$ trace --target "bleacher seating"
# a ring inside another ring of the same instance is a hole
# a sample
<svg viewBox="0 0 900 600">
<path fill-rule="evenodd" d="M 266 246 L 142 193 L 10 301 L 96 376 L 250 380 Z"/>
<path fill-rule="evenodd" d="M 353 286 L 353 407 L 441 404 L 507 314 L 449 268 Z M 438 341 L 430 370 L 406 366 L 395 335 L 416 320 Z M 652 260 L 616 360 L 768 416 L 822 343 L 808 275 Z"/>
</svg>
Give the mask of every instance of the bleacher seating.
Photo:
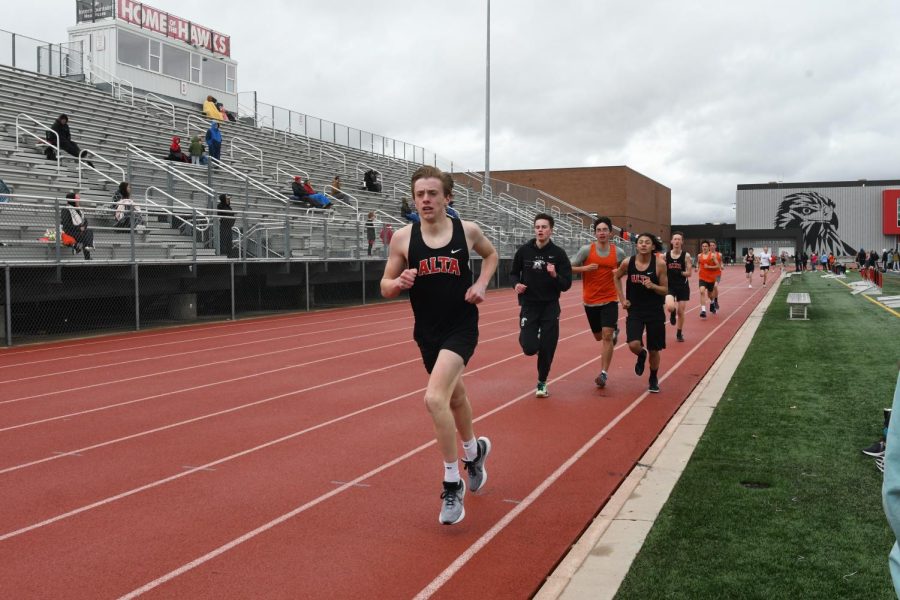
<svg viewBox="0 0 900 600">
<path fill-rule="evenodd" d="M 216 195 L 229 194 L 237 214 L 234 239 L 246 259 L 326 258 L 358 258 L 366 254 L 364 223 L 368 211 L 376 211 L 377 227 L 388 221 L 396 229 L 406 224 L 399 216 L 400 198 L 407 193 L 409 176 L 418 164 L 262 127 L 246 117 L 220 125 L 223 133 L 222 164 L 211 167 L 163 161 L 173 135 L 179 135 L 186 149 L 192 135 L 204 136 L 208 123 L 197 108 L 173 104 L 166 113 L 136 97 L 133 106 L 83 82 L 45 76 L 0 66 L 0 176 L 14 191 L 13 203 L 0 204 L 0 261 L 39 261 L 56 258 L 56 245 L 38 241 L 47 230 L 56 227 L 57 212 L 65 193 L 78 188 L 95 234 L 95 260 L 218 259 Z M 455 206 L 465 218 L 479 222 L 503 256 L 510 256 L 517 246 L 532 236 L 531 219 L 540 206 L 524 206 L 511 196 L 487 197 L 481 193 L 477 177 L 470 175 L 457 183 Z M 90 153 L 97 172 L 62 152 L 60 166 L 44 157 L 38 141 L 23 130 L 43 138 L 42 128 L 23 117 L 21 130 L 15 124 L 20 114 L 37 120 L 47 128 L 62 113 L 68 114 L 73 140 Z M 147 231 L 133 240 L 131 232 L 115 228 L 109 207 L 119 180 L 131 181 L 134 201 L 150 214 Z M 314 188 L 332 196 L 336 208 L 326 211 L 297 206 L 288 200 L 292 175 L 309 175 Z M 554 235 L 557 243 L 571 251 L 593 238 L 588 227 L 561 218 Z M 371 168 L 380 172 L 384 192 L 375 193 L 362 190 L 362 173 Z M 330 185 L 335 174 L 341 175 L 345 200 L 334 199 Z M 184 227 L 184 220 L 209 219 L 209 227 Z M 62 260 L 81 260 L 70 253 L 60 252 Z M 561 215 L 562 208 L 545 207 Z"/>
</svg>

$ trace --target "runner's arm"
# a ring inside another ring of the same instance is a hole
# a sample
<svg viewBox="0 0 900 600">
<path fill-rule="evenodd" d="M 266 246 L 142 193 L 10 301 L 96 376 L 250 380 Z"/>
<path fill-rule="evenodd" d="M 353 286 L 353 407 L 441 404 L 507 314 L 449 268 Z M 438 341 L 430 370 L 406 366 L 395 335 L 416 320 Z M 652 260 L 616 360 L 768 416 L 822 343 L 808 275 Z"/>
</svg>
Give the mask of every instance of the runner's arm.
<svg viewBox="0 0 900 600">
<path fill-rule="evenodd" d="M 399 295 L 401 291 L 412 286 L 417 270 L 407 268 L 407 255 L 410 226 L 406 226 L 395 233 L 391 240 L 389 255 L 385 265 L 385 270 L 380 283 L 381 293 L 384 298 L 393 298 Z"/>
</svg>

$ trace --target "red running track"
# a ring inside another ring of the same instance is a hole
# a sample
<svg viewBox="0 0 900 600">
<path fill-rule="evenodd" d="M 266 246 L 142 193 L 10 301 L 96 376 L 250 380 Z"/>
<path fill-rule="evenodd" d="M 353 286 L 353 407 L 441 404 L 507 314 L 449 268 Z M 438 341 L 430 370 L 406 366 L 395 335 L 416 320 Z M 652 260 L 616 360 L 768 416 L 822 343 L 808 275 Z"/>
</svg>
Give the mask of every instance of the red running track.
<svg viewBox="0 0 900 600">
<path fill-rule="evenodd" d="M 426 377 L 412 336 L 409 304 L 393 303 L 16 348 L 0 353 L 0 598 L 300 598 L 527 597 L 534 593 L 690 393 L 761 298 L 766 288 L 747 289 L 743 274 L 731 268 L 722 282 L 721 313 L 699 320 L 695 290 L 684 332 L 688 342 L 676 344 L 672 327 L 662 357 L 660 394 L 646 394 L 646 378 L 633 375 L 634 358 L 619 340 L 606 390 L 595 389 L 599 347 L 587 329 L 578 284 L 562 298 L 561 337 L 550 380 L 551 398 L 535 399 L 536 359 L 522 356 L 517 343 L 517 307 L 511 290 L 491 292 L 481 308 L 481 343 L 465 374 L 479 434 L 491 437 L 494 448 L 488 463 L 489 481 L 481 493 L 466 495 L 466 520 L 450 528 L 437 523 L 442 466 L 422 399 Z"/>
</svg>

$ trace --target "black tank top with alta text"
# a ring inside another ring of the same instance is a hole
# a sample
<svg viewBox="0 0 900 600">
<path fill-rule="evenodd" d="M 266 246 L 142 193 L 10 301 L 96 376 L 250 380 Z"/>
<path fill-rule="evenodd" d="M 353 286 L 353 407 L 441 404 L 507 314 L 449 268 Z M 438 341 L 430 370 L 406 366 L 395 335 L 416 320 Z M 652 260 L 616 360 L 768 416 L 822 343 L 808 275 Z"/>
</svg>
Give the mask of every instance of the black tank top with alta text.
<svg viewBox="0 0 900 600">
<path fill-rule="evenodd" d="M 469 252 L 462 221 L 458 219 L 450 219 L 453 229 L 451 240 L 445 247 L 433 249 L 426 245 L 422 236 L 420 223 L 413 223 L 408 250 L 408 267 L 417 269 L 417 275 L 410 291 L 410 299 L 415 318 L 415 332 L 430 336 L 468 325 L 477 325 L 478 311 L 476 306 L 465 301 L 465 293 L 472 284 L 472 274 L 469 264 Z"/>
<path fill-rule="evenodd" d="M 646 269 L 641 270 L 636 267 L 636 255 L 629 258 L 626 285 L 626 296 L 631 305 L 630 314 L 651 314 L 661 310 L 664 304 L 664 297 L 645 287 L 643 281 L 648 277 L 653 284 L 659 285 L 659 279 L 656 269 L 656 256 L 651 254 L 649 263 Z"/>
<path fill-rule="evenodd" d="M 686 270 L 686 256 L 684 252 L 677 258 L 672 258 L 671 250 L 666 252 L 665 257 L 667 269 L 668 288 L 673 289 L 683 287 L 688 285 L 687 279 L 681 274 Z"/>
</svg>

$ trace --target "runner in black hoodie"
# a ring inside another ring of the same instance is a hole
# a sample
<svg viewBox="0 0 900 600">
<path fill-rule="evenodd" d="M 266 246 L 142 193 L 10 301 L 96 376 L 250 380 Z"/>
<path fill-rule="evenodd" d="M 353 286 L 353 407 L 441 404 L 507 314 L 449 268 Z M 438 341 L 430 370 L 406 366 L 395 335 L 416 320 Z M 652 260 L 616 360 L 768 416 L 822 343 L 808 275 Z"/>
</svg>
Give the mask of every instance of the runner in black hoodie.
<svg viewBox="0 0 900 600">
<path fill-rule="evenodd" d="M 551 215 L 540 213 L 534 217 L 535 237 L 518 249 L 513 260 L 510 276 L 520 304 L 520 331 L 519 342 L 525 354 L 529 356 L 538 355 L 538 382 L 536 392 L 536 397 L 548 397 L 549 393 L 546 383 L 559 337 L 560 293 L 569 289 L 572 283 L 571 266 L 566 252 L 550 240 L 555 221 Z"/>
</svg>

